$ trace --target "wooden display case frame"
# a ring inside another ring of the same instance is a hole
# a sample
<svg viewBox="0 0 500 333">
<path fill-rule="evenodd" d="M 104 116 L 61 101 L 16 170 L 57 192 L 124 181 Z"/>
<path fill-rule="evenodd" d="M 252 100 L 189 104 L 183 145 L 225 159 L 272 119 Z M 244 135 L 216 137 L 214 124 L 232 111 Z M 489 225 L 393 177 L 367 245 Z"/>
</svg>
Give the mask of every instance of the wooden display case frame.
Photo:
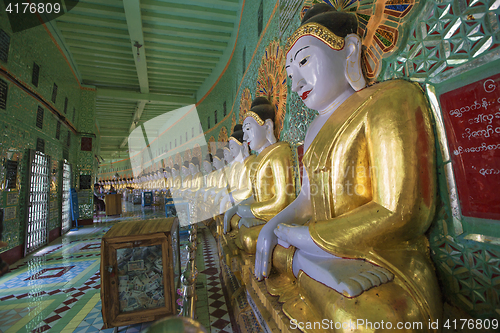
<svg viewBox="0 0 500 333">
<path fill-rule="evenodd" d="M 173 255 L 173 251 L 171 249 L 172 233 L 157 232 L 137 235 L 128 235 L 109 238 L 103 237 L 101 245 L 101 289 L 102 311 L 104 325 L 102 329 L 129 325 L 157 320 L 166 316 L 176 314 L 176 292 Z M 127 312 L 120 312 L 119 305 L 119 286 L 117 254 L 117 250 L 128 248 L 154 246 L 161 245 L 162 251 L 163 279 L 165 306 L 152 309 L 144 309 Z M 168 230 L 175 230 L 177 227 L 177 253 L 180 266 L 179 227 L 178 218 L 170 218 L 171 225 Z M 149 221 L 142 221 L 141 222 L 146 223 Z"/>
</svg>

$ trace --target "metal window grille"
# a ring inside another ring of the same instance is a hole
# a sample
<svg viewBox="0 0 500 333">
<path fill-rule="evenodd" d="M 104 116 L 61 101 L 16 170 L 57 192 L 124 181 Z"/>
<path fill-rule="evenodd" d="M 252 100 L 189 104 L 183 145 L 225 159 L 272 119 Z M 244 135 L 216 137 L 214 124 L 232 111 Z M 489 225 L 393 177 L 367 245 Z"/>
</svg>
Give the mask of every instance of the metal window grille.
<svg viewBox="0 0 500 333">
<path fill-rule="evenodd" d="M 45 143 L 45 141 L 41 138 L 37 138 L 36 150 L 40 152 L 44 153 Z"/>
<path fill-rule="evenodd" d="M 224 101 L 223 106 L 223 117 L 226 117 L 227 113 L 227 108 L 226 101 Z"/>
<path fill-rule="evenodd" d="M 208 115 L 207 122 L 208 126 L 207 124 L 208 129 L 210 129 L 210 118 Z"/>
<path fill-rule="evenodd" d="M 58 86 L 54 83 L 53 87 L 52 98 L 53 99 L 51 99 L 53 103 L 56 103 L 57 94 Z"/>
<path fill-rule="evenodd" d="M 66 233 L 71 227 L 70 201 L 70 197 L 71 175 L 71 166 L 65 160 L 63 163 L 62 186 L 62 234 Z"/>
<path fill-rule="evenodd" d="M 64 109 L 64 113 L 67 114 L 68 100 L 67 96 L 66 98 L 65 96 Z"/>
<path fill-rule="evenodd" d="M 10 45 L 10 37 L 4 30 L 0 29 L 0 61 L 7 62 Z"/>
<path fill-rule="evenodd" d="M 257 25 L 258 32 L 258 36 L 260 36 L 261 33 L 263 28 L 263 1 L 261 0 L 261 2 L 258 10 Z"/>
<path fill-rule="evenodd" d="M 30 165 L 28 178 L 30 183 L 28 187 L 30 193 L 26 196 L 28 200 L 27 206 L 28 210 L 26 227 L 25 252 L 26 255 L 47 244 L 48 236 L 47 230 L 49 217 L 49 169 L 50 161 L 49 157 L 41 152 L 30 150 Z"/>
<path fill-rule="evenodd" d="M 38 87 L 39 79 L 39 75 L 40 69 L 39 65 L 34 62 L 33 64 L 32 77 L 32 84 L 36 87 Z"/>
<path fill-rule="evenodd" d="M 246 68 L 246 46 L 245 46 L 242 52 L 242 72 L 244 75 Z"/>
<path fill-rule="evenodd" d="M 0 79 L 0 109 L 6 109 L 7 98 L 8 90 L 8 85 L 5 81 Z"/>
<path fill-rule="evenodd" d="M 60 138 L 61 123 L 62 122 L 58 121 L 56 127 L 56 131 L 55 138 L 59 140 Z"/>
<path fill-rule="evenodd" d="M 36 120 L 36 126 L 41 129 L 43 128 L 43 124 L 44 110 L 41 106 L 38 106 Z"/>
<path fill-rule="evenodd" d="M 67 139 L 66 143 L 69 148 L 70 145 L 71 137 L 71 133 L 68 129 L 67 135 Z"/>
<path fill-rule="evenodd" d="M 75 122 L 76 110 L 74 107 L 73 109 L 72 122 L 74 123 Z"/>
<path fill-rule="evenodd" d="M 217 110 L 215 110 L 214 113 L 214 124 L 217 124 L 218 123 Z"/>
</svg>

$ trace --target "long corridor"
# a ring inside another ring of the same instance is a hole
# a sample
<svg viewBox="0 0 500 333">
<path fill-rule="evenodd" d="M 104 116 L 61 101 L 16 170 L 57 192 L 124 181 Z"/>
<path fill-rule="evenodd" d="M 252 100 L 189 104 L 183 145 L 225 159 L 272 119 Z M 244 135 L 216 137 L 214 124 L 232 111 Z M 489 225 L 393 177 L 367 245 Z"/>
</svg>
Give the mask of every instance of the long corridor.
<svg viewBox="0 0 500 333">
<path fill-rule="evenodd" d="M 113 328 L 103 330 L 100 289 L 100 260 L 101 238 L 114 224 L 121 221 L 164 217 L 164 211 L 154 207 L 142 207 L 127 202 L 123 204 L 123 214 L 118 217 L 95 216 L 93 226 L 85 226 L 76 231 L 71 231 L 31 255 L 12 265 L 10 272 L 0 278 L 0 332 L 112 332 Z M 200 273 L 197 280 L 197 320 L 204 325 L 208 332 L 233 332 L 234 322 L 231 318 L 227 305 L 227 298 L 222 289 L 215 240 L 207 229 L 199 226 L 198 234 L 197 268 Z M 186 245 L 188 241 L 187 232 L 181 232 L 180 244 L 181 248 L 181 270 L 185 267 L 187 258 Z M 119 328 L 119 332 L 144 332 L 151 323 L 143 323 Z"/>
</svg>

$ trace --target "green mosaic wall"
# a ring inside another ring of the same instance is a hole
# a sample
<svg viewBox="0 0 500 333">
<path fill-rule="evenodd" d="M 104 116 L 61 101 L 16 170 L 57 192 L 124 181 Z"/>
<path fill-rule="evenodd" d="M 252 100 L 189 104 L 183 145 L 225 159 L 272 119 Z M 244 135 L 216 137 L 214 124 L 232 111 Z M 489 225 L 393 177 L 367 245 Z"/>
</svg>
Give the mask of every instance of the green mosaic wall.
<svg viewBox="0 0 500 333">
<path fill-rule="evenodd" d="M 49 231 L 60 227 L 62 160 L 66 157 L 73 166 L 75 178 L 81 169 L 95 174 L 96 168 L 91 160 L 92 152 L 87 152 L 87 156 L 79 156 L 80 144 L 78 136 L 71 132 L 63 125 L 61 126 L 59 139 L 56 138 L 57 118 L 34 97 L 11 82 L 2 74 L 0 78 L 8 83 L 7 105 L 5 110 L 0 110 L 0 126 L 2 135 L 0 137 L 0 157 L 2 165 L 10 158 L 19 161 L 17 185 L 16 191 L 2 191 L 0 204 L 2 208 L 15 208 L 15 216 L 4 221 L 3 241 L 8 242 L 8 247 L 1 250 L 8 250 L 24 243 L 24 234 L 26 215 L 25 199 L 26 193 L 28 159 L 29 159 L 28 149 L 35 149 L 38 137 L 45 141 L 45 153 L 51 157 Z M 1 68 L 61 113 L 79 131 L 95 132 L 95 91 L 82 90 L 74 74 L 60 51 L 45 28 L 40 26 L 13 34 L 5 10 L 3 1 L 0 5 L 0 28 L 10 36 L 10 45 L 7 62 L 0 62 Z M 44 108 L 43 125 L 41 129 L 36 126 L 36 120 L 38 105 Z M 38 86 L 32 84 L 32 75 L 34 62 L 40 67 Z M 55 102 L 51 101 L 54 83 L 57 85 L 57 96 Z M 7 200 L 12 197 L 13 193 L 18 193 L 17 204 Z M 83 112 L 87 122 L 79 121 Z M 70 132 L 70 144 L 67 146 L 68 132 Z M 66 111 L 64 113 L 66 97 L 68 101 Z M 78 184 L 74 181 L 73 186 Z"/>
</svg>

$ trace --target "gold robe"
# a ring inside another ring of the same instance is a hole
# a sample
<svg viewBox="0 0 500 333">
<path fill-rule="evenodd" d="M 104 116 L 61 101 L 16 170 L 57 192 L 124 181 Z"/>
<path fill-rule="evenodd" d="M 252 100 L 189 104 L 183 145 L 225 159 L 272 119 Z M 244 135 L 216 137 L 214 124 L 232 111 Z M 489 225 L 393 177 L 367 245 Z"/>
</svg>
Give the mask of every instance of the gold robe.
<svg viewBox="0 0 500 333">
<path fill-rule="evenodd" d="M 253 214 L 256 218 L 266 221 L 268 221 L 292 202 L 295 198 L 295 190 L 294 175 L 292 163 L 292 153 L 289 144 L 285 142 L 278 142 L 267 147 L 258 155 L 253 164 L 251 171 L 252 190 L 255 201 L 250 207 Z"/>
<path fill-rule="evenodd" d="M 436 196 L 436 168 L 434 139 L 430 113 L 425 97 L 417 85 L 401 80 L 395 80 L 378 84 L 354 94 L 341 105 L 326 122 L 304 155 L 303 161 L 309 177 L 313 215 L 308 225 L 310 234 L 315 243 L 324 250 L 338 257 L 363 259 L 389 270 L 395 275 L 394 281 L 372 289 L 352 299 L 345 298 L 335 292 L 327 298 L 320 298 L 328 293 L 328 288 L 317 283 L 301 271 L 298 278 L 298 285 L 302 295 L 316 300 L 308 305 L 315 307 L 320 318 L 347 319 L 356 311 L 359 318 L 375 318 L 379 314 L 382 318 L 423 320 L 425 330 L 428 317 L 432 322 L 440 318 L 442 306 L 439 289 L 428 251 L 428 241 L 424 235 L 434 216 Z M 295 299 L 284 306 L 283 310 L 292 318 L 300 315 L 302 300 Z M 330 316 L 326 311 L 340 311 Z M 382 312 L 394 308 L 391 314 Z"/>
<path fill-rule="evenodd" d="M 267 147 L 251 162 L 250 169 L 250 176 L 252 187 L 252 191 L 255 202 L 250 205 L 250 209 L 255 218 L 262 220 L 267 222 L 292 202 L 295 198 L 295 191 L 294 172 L 292 164 L 292 153 L 289 144 L 285 142 L 278 142 Z M 264 224 L 248 228 L 243 226 L 239 229 L 236 244 L 247 253 L 252 254 L 256 252 L 256 246 L 258 235 Z M 232 219 L 231 225 L 234 225 L 236 221 Z"/>
</svg>

